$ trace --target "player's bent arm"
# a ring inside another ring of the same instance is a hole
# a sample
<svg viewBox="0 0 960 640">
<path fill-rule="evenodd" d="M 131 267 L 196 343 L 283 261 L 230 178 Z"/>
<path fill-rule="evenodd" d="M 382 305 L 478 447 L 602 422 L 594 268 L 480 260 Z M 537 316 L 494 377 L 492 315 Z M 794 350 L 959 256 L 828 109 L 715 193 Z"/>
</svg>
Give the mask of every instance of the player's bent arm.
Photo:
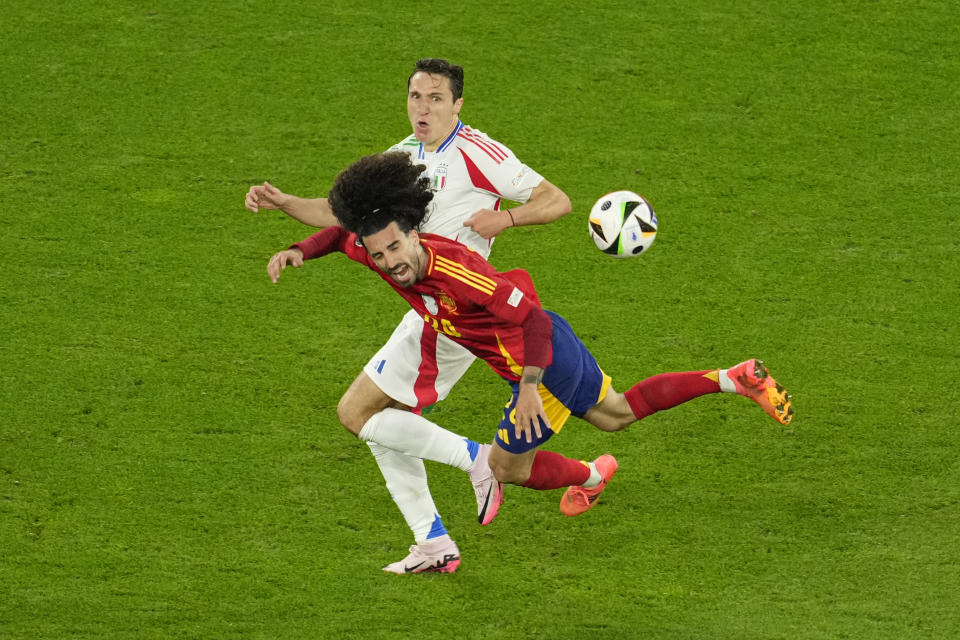
<svg viewBox="0 0 960 640">
<path fill-rule="evenodd" d="M 512 226 L 547 224 L 570 212 L 572 204 L 564 192 L 545 179 L 531 191 L 531 195 L 527 202 L 510 209 L 498 211 L 486 209 L 475 212 L 463 222 L 464 226 L 470 227 L 483 238 L 493 238 Z"/>
<path fill-rule="evenodd" d="M 519 226 L 546 224 L 550 223 L 571 212 L 572 206 L 569 197 L 560 189 L 544 178 L 532 191 L 530 197 L 525 204 L 509 209 L 512 225 Z"/>
<path fill-rule="evenodd" d="M 327 198 L 303 198 L 296 196 L 292 196 L 281 208 L 283 212 L 306 225 L 321 228 L 336 226 L 338 222 L 330 206 Z"/>
<path fill-rule="evenodd" d="M 304 198 L 283 192 L 267 181 L 260 185 L 254 185 L 249 189 L 245 199 L 245 207 L 252 212 L 256 213 L 261 209 L 274 210 L 278 209 L 306 225 L 321 228 L 337 225 L 337 221 L 330 206 L 327 198 Z"/>
<path fill-rule="evenodd" d="M 336 251 L 347 253 L 354 260 L 363 250 L 358 248 L 353 240 L 356 236 L 339 226 L 332 226 L 317 232 L 304 240 L 294 244 L 289 248 L 274 255 L 268 263 L 268 274 L 275 284 L 282 270 L 288 266 L 301 267 L 306 260 L 315 259 Z"/>
</svg>

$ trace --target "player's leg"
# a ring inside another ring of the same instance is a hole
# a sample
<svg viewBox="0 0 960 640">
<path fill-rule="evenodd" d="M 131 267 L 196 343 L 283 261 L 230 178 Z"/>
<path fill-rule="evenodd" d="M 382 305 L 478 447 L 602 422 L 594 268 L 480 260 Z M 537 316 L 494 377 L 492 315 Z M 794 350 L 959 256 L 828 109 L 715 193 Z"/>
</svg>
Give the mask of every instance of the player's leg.
<svg viewBox="0 0 960 640">
<path fill-rule="evenodd" d="M 409 567 L 413 573 L 419 568 L 440 566 L 445 569 L 432 568 L 436 571 L 456 569 L 456 563 L 447 556 L 456 555 L 455 562 L 459 563 L 459 553 L 451 551 L 456 545 L 447 533 L 430 492 L 426 472 L 422 460 L 408 456 L 376 441 L 367 441 L 383 477 L 387 488 L 413 535 L 417 547 L 423 545 L 428 551 L 427 556 L 439 556 L 435 561 L 420 558 L 415 562 L 409 562 L 410 557 L 387 566 L 383 570 L 403 574 Z M 356 435 L 360 433 L 364 424 L 387 408 L 404 413 L 403 405 L 386 395 L 370 378 L 365 372 L 361 372 L 350 386 L 338 405 L 338 415 L 344 427 Z"/>
<path fill-rule="evenodd" d="M 489 463 L 497 480 L 537 490 L 549 490 L 568 487 L 561 502 L 561 511 L 569 516 L 578 515 L 591 508 L 617 469 L 617 462 L 613 456 L 605 454 L 590 462 L 569 458 L 558 453 L 537 448 L 563 426 L 570 413 L 561 403 L 545 400 L 544 405 L 551 427 L 541 424 L 542 437 L 533 436 L 531 443 L 514 437 L 513 414 L 516 398 L 515 394 L 505 411 L 505 419 L 500 423 Z M 553 395 L 541 386 L 541 397 Z"/>
<path fill-rule="evenodd" d="M 385 481 L 388 491 L 399 509 L 412 533 L 417 544 L 425 543 L 430 540 L 449 537 L 430 493 L 425 469 L 421 460 L 413 458 L 375 441 L 367 441 Z M 359 434 L 364 424 L 385 409 L 404 406 L 383 392 L 365 372 L 361 372 L 350 386 L 338 405 L 338 415 L 342 425 L 355 435 Z"/>
<path fill-rule="evenodd" d="M 413 408 L 417 414 L 425 407 L 445 398 L 476 358 L 469 351 L 428 327 L 415 312 L 409 311 L 386 345 L 373 357 L 364 370 L 370 380 L 386 395 Z M 500 489 L 486 463 L 490 445 L 481 445 L 446 430 L 420 416 L 389 411 L 378 416 L 376 420 L 366 419 L 363 434 L 357 433 L 363 440 L 376 439 L 410 455 L 417 455 L 457 467 L 469 472 L 476 496 L 478 508 L 478 522 L 488 524 L 496 514 Z"/>
<path fill-rule="evenodd" d="M 371 417 L 358 435 L 361 440 L 377 443 L 398 453 L 416 458 L 432 460 L 458 468 L 468 473 L 474 488 L 478 506 L 478 521 L 483 525 L 488 524 L 496 514 L 502 499 L 501 488 L 495 479 L 487 461 L 492 445 L 483 445 L 455 434 L 412 412 L 388 408 Z"/>
<path fill-rule="evenodd" d="M 761 362 L 749 360 L 728 370 L 696 371 L 659 374 L 640 381 L 625 393 L 618 393 L 611 388 L 601 395 L 600 400 L 582 414 L 583 419 L 605 431 L 618 431 L 643 418 L 686 402 L 702 395 L 721 392 L 735 392 L 753 399 L 770 415 L 785 425 L 790 422 L 793 414 L 790 398 L 781 386 L 775 382 Z M 603 477 L 603 482 L 597 485 L 570 486 L 561 500 L 561 511 L 567 516 L 575 516 L 591 508 L 617 468 L 616 461 L 610 456 L 602 456 L 593 462 Z"/>
<path fill-rule="evenodd" d="M 537 490 L 549 490 L 568 487 L 561 502 L 561 511 L 567 516 L 575 516 L 592 508 L 617 469 L 617 462 L 613 456 L 605 454 L 591 462 L 568 458 L 558 453 L 541 449 L 533 449 L 517 453 L 511 452 L 504 448 L 504 443 L 497 441 L 491 453 L 490 464 L 498 480 Z"/>
<path fill-rule="evenodd" d="M 338 404 L 338 416 L 344 427 L 359 437 L 363 427 L 387 407 L 399 413 L 412 415 L 402 410 L 436 401 L 440 396 L 431 390 L 439 369 L 444 369 L 445 393 L 453 384 L 448 377 L 459 378 L 469 365 L 458 364 L 460 371 L 449 372 L 446 361 L 438 364 L 432 352 L 422 355 L 424 349 L 433 349 L 434 343 L 422 345 L 420 339 L 423 323 L 415 314 L 408 313 L 385 345 L 381 348 L 351 385 Z M 412 571 L 452 571 L 459 562 L 459 556 L 443 525 L 431 495 L 422 461 L 390 448 L 368 432 L 364 438 L 370 446 L 392 497 L 403 515 L 417 542 L 406 560 L 387 566 L 385 570 L 394 572 L 417 565 Z M 487 485 L 492 484 L 492 473 L 486 465 L 484 448 L 431 424 L 430 437 L 440 436 L 439 445 L 453 446 L 457 455 L 474 450 L 475 475 L 486 469 Z M 388 419 L 383 426 L 385 433 L 396 428 L 402 436 L 406 427 L 402 420 L 392 422 Z M 422 427 L 411 434 L 414 438 L 423 433 Z M 420 562 L 424 554 L 436 561 Z M 433 452 L 436 457 L 443 458 L 443 450 Z M 405 562 L 415 556 L 419 558 L 418 562 Z M 456 563 L 450 558 L 456 554 Z"/>
<path fill-rule="evenodd" d="M 640 381 L 624 393 L 619 393 L 611 389 L 601 401 L 589 409 L 583 416 L 586 421 L 605 431 L 619 431 L 633 423 L 657 412 L 671 408 L 705 394 L 721 392 L 717 379 L 717 370 L 658 374 Z"/>
<path fill-rule="evenodd" d="M 773 418 L 784 424 L 790 423 L 793 413 L 790 396 L 768 373 L 762 362 L 752 359 L 729 369 L 665 373 L 643 379 L 623 394 L 611 390 L 601 401 L 587 411 L 583 416 L 585 420 L 605 431 L 619 431 L 636 421 L 687 402 L 702 395 L 724 392 L 734 392 L 754 400 Z"/>
<path fill-rule="evenodd" d="M 363 426 L 372 416 L 389 407 L 404 409 L 409 408 L 402 403 L 395 400 L 381 390 L 371 379 L 365 371 L 361 371 L 338 402 L 337 413 L 340 424 L 354 435 L 358 435 Z"/>
<path fill-rule="evenodd" d="M 531 443 L 514 437 L 514 409 L 517 397 L 517 384 L 512 382 L 513 394 L 505 409 L 490 457 L 490 465 L 498 480 L 538 490 L 546 490 L 574 486 L 596 490 L 596 496 L 604 488 L 616 469 L 616 461 L 609 455 L 603 456 L 592 462 L 577 460 L 538 447 L 553 435 L 561 430 L 571 414 L 579 416 L 606 394 L 611 379 L 604 374 L 565 320 L 555 313 L 548 312 L 552 320 L 553 363 L 546 370 L 542 383 L 538 389 L 544 409 L 551 426 L 541 425 L 542 436 L 533 435 Z"/>
<path fill-rule="evenodd" d="M 491 452 L 489 463 L 498 481 L 539 490 L 549 490 L 582 484 L 588 481 L 591 474 L 589 463 L 565 457 L 557 453 L 540 449 L 532 449 L 517 453 L 506 450 L 502 442 L 496 442 Z"/>
<path fill-rule="evenodd" d="M 386 344 L 370 361 L 341 404 L 341 417 L 347 427 L 365 441 L 377 443 L 387 449 L 376 451 L 377 460 L 393 497 L 415 535 L 417 543 L 406 560 L 426 555 L 434 560 L 421 566 L 436 567 L 450 559 L 451 551 L 442 544 L 447 535 L 428 488 L 425 471 L 420 460 L 404 460 L 405 457 L 429 458 L 467 471 L 473 486 L 478 507 L 478 521 L 483 525 L 489 524 L 496 515 L 502 498 L 502 486 L 496 482 L 487 463 L 490 445 L 482 445 L 446 430 L 418 415 L 423 408 L 444 398 L 473 362 L 474 356 L 458 345 L 427 329 L 419 316 L 409 311 Z M 387 566 L 388 571 L 420 563 L 404 562 Z M 396 469 L 415 466 L 418 473 L 400 473 Z M 413 407 L 416 413 L 394 409 Z"/>
<path fill-rule="evenodd" d="M 511 384 L 513 393 L 505 408 L 490 455 L 489 465 L 498 481 L 540 490 L 548 490 L 576 485 L 594 487 L 605 483 L 612 474 L 611 470 L 607 474 L 594 463 L 568 458 L 558 453 L 538 448 L 561 429 L 571 414 L 570 410 L 546 385 L 547 381 L 562 389 L 570 370 L 562 367 L 563 372 L 553 374 L 561 380 L 548 380 L 547 375 L 538 389 L 550 427 L 541 423 L 541 435 L 532 434 L 531 441 L 527 442 L 525 438 L 516 438 L 514 421 L 518 388 L 516 383 Z M 567 361 L 559 353 L 555 342 L 554 351 L 555 361 L 562 364 Z M 613 460 L 611 456 L 601 456 L 605 459 Z"/>
<path fill-rule="evenodd" d="M 426 472 L 422 460 L 404 455 L 375 443 L 368 443 L 384 476 L 388 490 L 414 534 L 416 542 L 410 549 L 410 555 L 399 561 L 388 565 L 382 570 L 396 574 L 430 572 L 454 572 L 460 563 L 460 554 L 456 544 L 447 534 L 440 518 L 437 514 L 428 490 L 420 491 L 427 487 Z"/>
</svg>

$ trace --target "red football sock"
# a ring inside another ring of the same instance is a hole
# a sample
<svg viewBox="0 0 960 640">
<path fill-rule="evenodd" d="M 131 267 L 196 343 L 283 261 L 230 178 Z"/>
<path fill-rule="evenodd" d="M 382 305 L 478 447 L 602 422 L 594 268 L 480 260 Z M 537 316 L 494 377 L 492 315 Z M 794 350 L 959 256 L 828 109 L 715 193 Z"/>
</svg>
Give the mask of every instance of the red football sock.
<svg viewBox="0 0 960 640">
<path fill-rule="evenodd" d="M 679 405 L 699 396 L 720 391 L 716 370 L 659 374 L 640 381 L 627 391 L 624 395 L 638 420 L 657 412 Z"/>
<path fill-rule="evenodd" d="M 585 463 L 565 457 L 557 453 L 543 450 L 538 450 L 535 455 L 529 478 L 522 486 L 538 490 L 547 490 L 571 486 L 580 486 L 590 478 L 590 469 Z"/>
</svg>

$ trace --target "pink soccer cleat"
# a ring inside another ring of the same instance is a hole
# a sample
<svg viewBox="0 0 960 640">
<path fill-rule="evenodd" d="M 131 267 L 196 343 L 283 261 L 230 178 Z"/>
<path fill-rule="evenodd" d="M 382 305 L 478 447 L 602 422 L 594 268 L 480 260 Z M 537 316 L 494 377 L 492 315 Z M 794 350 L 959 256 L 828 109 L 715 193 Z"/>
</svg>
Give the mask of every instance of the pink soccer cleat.
<svg viewBox="0 0 960 640">
<path fill-rule="evenodd" d="M 488 525 L 496 516 L 503 501 L 503 484 L 496 481 L 488 462 L 492 445 L 485 444 L 480 447 L 473 469 L 469 472 L 476 496 L 478 509 L 478 522 L 483 526 Z"/>
</svg>

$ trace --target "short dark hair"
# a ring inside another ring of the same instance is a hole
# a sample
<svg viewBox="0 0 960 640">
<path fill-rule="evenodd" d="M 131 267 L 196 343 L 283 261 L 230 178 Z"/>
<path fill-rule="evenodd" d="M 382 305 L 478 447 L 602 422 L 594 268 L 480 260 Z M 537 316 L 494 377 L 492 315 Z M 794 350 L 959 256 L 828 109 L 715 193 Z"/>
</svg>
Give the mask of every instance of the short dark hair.
<svg viewBox="0 0 960 640">
<path fill-rule="evenodd" d="M 433 197 L 429 178 L 422 175 L 423 165 L 415 165 L 409 155 L 403 152 L 387 152 L 365 156 L 356 161 L 338 175 L 329 194 L 329 203 L 335 216 L 342 227 L 357 234 L 360 239 L 384 229 L 392 222 L 396 222 L 404 234 L 417 228 L 424 218 L 427 207 Z"/>
<path fill-rule="evenodd" d="M 432 75 L 442 75 L 449 79 L 454 103 L 462 97 L 464 82 L 464 75 L 462 66 L 453 64 L 447 60 L 440 58 L 422 58 L 417 61 L 414 70 L 408 78 L 408 89 L 413 75 L 421 71 L 425 72 Z"/>
</svg>

